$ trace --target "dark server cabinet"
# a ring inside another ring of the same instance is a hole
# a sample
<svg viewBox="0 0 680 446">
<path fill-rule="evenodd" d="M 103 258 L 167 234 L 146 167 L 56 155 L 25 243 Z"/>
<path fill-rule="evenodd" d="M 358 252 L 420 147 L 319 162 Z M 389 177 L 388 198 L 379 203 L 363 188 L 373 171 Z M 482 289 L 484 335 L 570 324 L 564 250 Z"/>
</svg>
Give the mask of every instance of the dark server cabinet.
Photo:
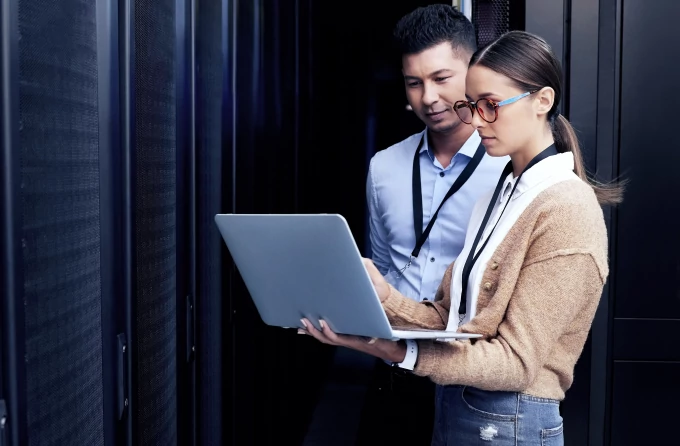
<svg viewBox="0 0 680 446">
<path fill-rule="evenodd" d="M 214 215 L 218 213 L 233 212 L 234 184 L 233 144 L 235 119 L 233 70 L 235 53 L 233 45 L 235 24 L 234 15 L 236 1 L 194 1 L 194 89 L 195 93 L 194 138 L 195 143 L 193 188 L 195 219 L 195 277 L 195 371 L 196 445 L 211 445 L 234 444 L 230 435 L 233 428 L 229 395 L 233 392 L 232 348 L 231 268 L 226 247 L 214 222 Z"/>
<path fill-rule="evenodd" d="M 78 445 L 195 444 L 196 259 L 195 244 L 197 226 L 194 71 L 194 2 L 182 0 L 145 1 L 140 0 L 1 1 L 1 93 L 0 244 L 0 441 L 1 445 Z"/>
<path fill-rule="evenodd" d="M 680 394 L 677 378 L 680 362 L 677 346 L 680 321 L 678 252 L 680 242 L 674 222 L 680 211 L 672 192 L 679 184 L 672 168 L 678 163 L 678 144 L 667 129 L 673 118 L 661 111 L 672 110 L 666 107 L 640 108 L 641 103 L 668 103 L 663 99 L 673 87 L 678 64 L 667 52 L 678 44 L 678 36 L 668 27 L 659 25 L 680 14 L 678 2 L 667 0 L 652 3 L 635 0 L 581 0 L 540 2 L 536 0 L 526 0 L 526 29 L 544 36 L 559 51 L 566 69 L 568 96 L 562 107 L 578 131 L 589 170 L 604 182 L 622 178 L 629 181 L 622 205 L 605 211 L 610 237 L 610 274 L 588 343 L 576 368 L 575 381 L 563 405 L 566 444 L 615 445 L 674 444 L 671 432 L 653 426 L 672 426 L 677 412 L 675 406 Z"/>
<path fill-rule="evenodd" d="M 677 419 L 677 403 L 680 399 L 680 285 L 680 237 L 677 220 L 680 215 L 680 200 L 673 197 L 680 184 L 675 167 L 680 163 L 680 144 L 672 131 L 674 118 L 665 98 L 676 85 L 680 62 L 667 52 L 680 45 L 680 37 L 673 27 L 659 25 L 680 16 L 680 3 L 670 0 L 661 0 L 652 4 L 638 0 L 625 0 L 617 11 L 621 18 L 617 28 L 621 31 L 618 59 L 620 69 L 618 110 L 619 120 L 618 158 L 620 174 L 630 179 L 626 200 L 618 210 L 617 247 L 613 261 L 615 266 L 612 338 L 611 431 L 609 439 L 611 445 L 668 444 L 675 442 L 672 431 L 650 428 L 654 426 L 673 426 Z M 642 101 L 663 106 L 652 106 L 646 113 L 639 108 Z"/>
<path fill-rule="evenodd" d="M 190 297 L 186 274 L 191 261 L 185 240 L 190 210 L 177 180 L 186 177 L 178 160 L 185 159 L 186 141 L 183 137 L 186 127 L 179 118 L 186 116 L 181 106 L 192 105 L 183 98 L 183 72 L 178 61 L 185 51 L 177 38 L 177 24 L 186 14 L 182 10 L 183 2 L 172 0 L 149 1 L 137 0 L 129 2 L 122 20 L 125 25 L 123 58 L 126 62 L 122 72 L 125 86 L 123 124 L 126 128 L 124 146 L 130 163 L 124 179 L 130 183 L 125 191 L 130 211 L 127 217 L 129 259 L 130 293 L 129 305 L 130 357 L 132 439 L 138 444 L 178 444 L 178 401 L 181 395 L 178 379 L 180 364 L 186 363 L 186 355 L 180 355 L 178 321 L 186 309 L 183 302 Z"/>
<path fill-rule="evenodd" d="M 106 420 L 104 403 L 108 381 L 104 373 L 105 325 L 102 305 L 112 296 L 102 288 L 104 262 L 102 248 L 100 164 L 98 97 L 97 20 L 96 3 L 80 0 L 56 1 L 2 1 L 2 208 L 1 214 L 2 238 L 0 273 L 2 285 L 2 398 L 6 404 L 6 421 L 0 430 L 11 445 L 41 444 L 48 445 L 79 444 L 103 445 L 111 426 Z"/>
<path fill-rule="evenodd" d="M 114 3 L 110 13 L 118 15 L 112 26 L 119 36 L 111 42 L 118 61 L 112 64 L 120 86 L 118 101 L 120 132 L 117 200 L 121 229 L 120 258 L 123 299 L 117 303 L 125 313 L 123 332 L 128 342 L 124 359 L 126 390 L 124 409 L 125 440 L 129 445 L 156 444 L 195 444 L 195 366 L 196 262 L 195 137 L 194 52 L 195 14 L 194 3 L 186 0 L 122 0 Z"/>
</svg>

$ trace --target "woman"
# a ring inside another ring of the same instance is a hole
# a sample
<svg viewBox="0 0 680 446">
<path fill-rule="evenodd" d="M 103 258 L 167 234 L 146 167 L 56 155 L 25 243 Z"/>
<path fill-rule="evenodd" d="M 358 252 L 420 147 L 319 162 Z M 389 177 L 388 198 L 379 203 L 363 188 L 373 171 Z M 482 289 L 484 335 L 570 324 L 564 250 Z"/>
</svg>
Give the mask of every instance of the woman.
<svg viewBox="0 0 680 446">
<path fill-rule="evenodd" d="M 328 344 L 347 346 L 396 363 L 409 364 L 415 360 L 414 374 L 428 377 L 438 384 L 433 445 L 563 445 L 563 426 L 558 406 L 572 382 L 574 367 L 585 342 L 608 274 L 606 229 L 600 205 L 619 203 L 622 190 L 590 182 L 586 177 L 580 150 L 573 128 L 557 109 L 563 90 L 559 63 L 545 40 L 525 32 L 509 32 L 473 55 L 466 80 L 466 101 L 456 102 L 454 109 L 462 121 L 476 127 L 490 156 L 509 155 L 511 160 L 494 190 L 478 201 L 470 221 L 465 246 L 457 261 L 447 270 L 434 302 L 415 302 L 400 295 L 367 259 L 366 266 L 382 303 L 393 325 L 452 330 L 483 335 L 478 340 L 445 342 L 425 341 L 396 342 L 335 335 L 323 323 L 321 332 L 304 319 L 305 332 Z"/>
</svg>

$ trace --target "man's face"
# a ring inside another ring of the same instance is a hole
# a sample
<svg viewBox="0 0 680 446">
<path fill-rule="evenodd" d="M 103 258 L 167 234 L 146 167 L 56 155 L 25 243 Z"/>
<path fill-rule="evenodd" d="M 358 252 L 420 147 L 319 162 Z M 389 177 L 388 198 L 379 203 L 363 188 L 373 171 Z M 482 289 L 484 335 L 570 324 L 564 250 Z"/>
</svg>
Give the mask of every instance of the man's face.
<svg viewBox="0 0 680 446">
<path fill-rule="evenodd" d="M 453 111 L 453 104 L 459 100 L 465 100 L 465 79 L 469 60 L 465 56 L 465 52 L 454 52 L 450 43 L 444 42 L 416 54 L 404 55 L 402 59 L 403 70 L 407 99 L 414 112 L 427 126 L 432 131 L 442 133 L 450 132 L 462 123 Z"/>
</svg>

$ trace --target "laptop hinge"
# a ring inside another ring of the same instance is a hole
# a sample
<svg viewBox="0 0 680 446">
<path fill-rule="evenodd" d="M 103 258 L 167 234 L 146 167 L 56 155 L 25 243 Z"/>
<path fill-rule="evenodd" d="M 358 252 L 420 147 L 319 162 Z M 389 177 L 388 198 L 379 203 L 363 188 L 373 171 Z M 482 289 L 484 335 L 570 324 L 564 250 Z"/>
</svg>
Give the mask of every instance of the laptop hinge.
<svg viewBox="0 0 680 446">
<path fill-rule="evenodd" d="M 186 361 L 189 363 L 194 360 L 195 348 L 194 324 L 195 320 L 195 308 L 193 303 L 193 299 L 191 294 L 189 294 L 186 299 Z"/>
<path fill-rule="evenodd" d="M 0 399 L 0 446 L 8 446 L 7 433 L 8 415 L 7 413 L 5 401 Z"/>
</svg>

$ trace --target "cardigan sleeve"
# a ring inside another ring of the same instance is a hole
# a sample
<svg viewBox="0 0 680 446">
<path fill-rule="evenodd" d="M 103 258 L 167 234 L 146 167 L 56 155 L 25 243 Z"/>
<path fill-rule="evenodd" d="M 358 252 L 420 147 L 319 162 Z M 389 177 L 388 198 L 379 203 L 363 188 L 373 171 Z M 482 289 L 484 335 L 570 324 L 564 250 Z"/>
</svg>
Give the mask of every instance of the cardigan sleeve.
<svg viewBox="0 0 680 446">
<path fill-rule="evenodd" d="M 601 273 L 592 255 L 581 252 L 556 252 L 540 261 L 525 266 L 522 270 L 507 309 L 506 315 L 499 327 L 497 337 L 479 340 L 473 343 L 469 341 L 458 341 L 446 343 L 428 341 L 419 343 L 418 363 L 414 371 L 417 375 L 429 376 L 435 383 L 467 385 L 487 390 L 523 391 L 532 383 L 551 353 L 558 339 L 570 330 L 570 324 L 588 304 L 599 301 L 604 283 Z"/>
<path fill-rule="evenodd" d="M 442 330 L 446 328 L 448 322 L 450 303 L 450 293 L 453 262 L 447 269 L 436 293 L 433 301 L 429 301 L 417 302 L 404 296 L 398 291 L 390 285 L 390 294 L 383 304 L 385 311 L 392 326 L 403 328 L 420 328 L 438 330 Z"/>
</svg>

